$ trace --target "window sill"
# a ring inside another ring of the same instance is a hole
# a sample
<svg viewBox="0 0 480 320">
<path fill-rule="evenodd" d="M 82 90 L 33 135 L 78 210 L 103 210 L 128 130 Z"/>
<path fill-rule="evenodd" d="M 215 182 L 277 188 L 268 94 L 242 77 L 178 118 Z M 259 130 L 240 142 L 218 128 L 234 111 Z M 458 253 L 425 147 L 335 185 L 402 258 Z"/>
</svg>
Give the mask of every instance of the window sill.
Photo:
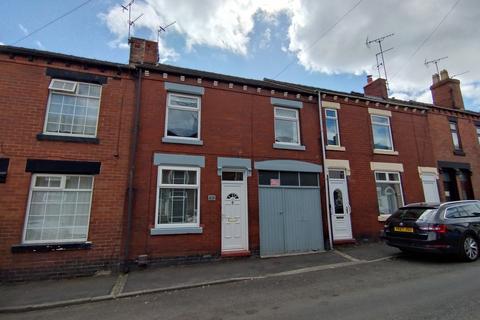
<svg viewBox="0 0 480 320">
<path fill-rule="evenodd" d="M 183 144 L 194 145 L 203 145 L 203 141 L 201 140 L 195 140 L 187 139 L 176 137 L 163 137 L 162 140 L 163 143 Z"/>
<path fill-rule="evenodd" d="M 306 147 L 302 145 L 293 145 L 278 143 L 274 143 L 273 146 L 274 149 L 283 149 L 290 150 L 305 151 L 306 149 Z"/>
<path fill-rule="evenodd" d="M 11 247 L 11 252 L 14 253 L 38 252 L 64 251 L 71 250 L 80 250 L 91 249 L 93 243 L 89 242 L 73 242 L 75 243 L 69 242 L 71 243 L 53 243 L 47 244 L 49 243 L 41 244 L 43 243 L 35 244 L 25 244 L 15 245 Z"/>
<path fill-rule="evenodd" d="M 52 135 L 41 133 L 37 135 L 37 140 L 42 141 L 56 141 L 67 142 L 82 143 L 99 144 L 99 139 L 97 138 L 82 137 L 68 136 Z"/>
<path fill-rule="evenodd" d="M 202 234 L 203 232 L 203 227 L 178 227 L 176 228 L 152 228 L 150 231 L 150 235 L 154 236 L 155 235 L 167 235 L 188 234 Z"/>
<path fill-rule="evenodd" d="M 373 153 L 375 154 L 390 155 L 399 155 L 399 152 L 397 151 L 390 150 L 374 149 Z"/>
<path fill-rule="evenodd" d="M 455 150 L 454 149 L 453 154 L 459 156 L 464 156 L 466 155 L 465 152 L 464 152 L 461 150 Z"/>
<path fill-rule="evenodd" d="M 335 151 L 346 151 L 346 148 L 343 146 L 328 145 L 324 148 L 326 148 L 326 150 Z"/>
<path fill-rule="evenodd" d="M 392 214 L 380 214 L 378 217 L 378 221 L 381 222 L 385 222 L 391 215 Z"/>
</svg>

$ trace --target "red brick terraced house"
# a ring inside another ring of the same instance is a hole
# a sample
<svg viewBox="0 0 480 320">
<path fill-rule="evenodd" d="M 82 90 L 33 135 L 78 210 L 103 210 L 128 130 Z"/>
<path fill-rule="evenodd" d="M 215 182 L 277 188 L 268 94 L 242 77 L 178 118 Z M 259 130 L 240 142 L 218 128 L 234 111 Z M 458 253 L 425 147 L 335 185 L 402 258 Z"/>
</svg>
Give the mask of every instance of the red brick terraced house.
<svg viewBox="0 0 480 320">
<path fill-rule="evenodd" d="M 124 211 L 128 172 L 133 109 L 134 83 L 129 66 L 28 49 L 0 46 L 0 273 L 0 280 L 10 280 L 90 274 L 103 268 L 116 269 L 122 258 L 122 236 L 125 222 Z"/>
<path fill-rule="evenodd" d="M 355 92 L 349 93 L 320 89 L 324 135 L 325 160 L 324 164 L 327 182 L 327 194 L 324 198 L 328 204 L 331 223 L 332 240 L 337 244 L 354 241 L 360 239 L 378 238 L 384 222 L 389 215 L 404 204 L 425 201 L 426 197 L 424 192 L 430 192 L 423 183 L 424 174 L 437 171 L 433 153 L 428 125 L 428 107 L 419 104 L 388 98 L 385 79 L 372 80 L 370 76 L 364 94 Z M 305 87 L 276 81 L 271 82 L 286 86 Z M 438 189 L 435 182 L 433 189 L 438 196 Z"/>
<path fill-rule="evenodd" d="M 439 172 L 440 201 L 450 201 L 480 198 L 480 114 L 465 109 L 461 92 L 459 80 L 450 78 L 446 70 L 442 70 L 439 74 L 434 74 L 431 89 L 434 105 L 428 115 L 429 125 L 432 138 L 432 144 L 437 167 Z"/>
<path fill-rule="evenodd" d="M 318 107 L 316 96 L 309 90 L 285 90 L 277 85 L 266 82 L 156 64 L 156 43 L 132 38 L 130 63 L 142 69 L 141 101 L 135 179 L 135 203 L 133 209 L 130 259 L 153 262 L 202 258 L 212 256 L 233 256 L 257 254 L 264 256 L 310 251 L 324 250 L 324 227 L 328 223 L 322 220 L 321 207 L 322 169 Z"/>
<path fill-rule="evenodd" d="M 432 89 L 435 105 L 389 98 L 384 79 L 369 79 L 364 93 L 347 93 L 269 80 L 254 80 L 159 64 L 157 42 L 130 38 L 130 64 L 118 64 L 28 49 L 0 46 L 0 121 L 0 279 L 8 280 L 90 274 L 102 269 L 118 270 L 120 266 L 173 263 L 222 257 L 257 255 L 270 256 L 326 250 L 332 244 L 378 238 L 384 220 L 399 207 L 406 203 L 479 197 L 479 113 L 464 110 L 457 82 L 444 74 L 434 78 Z"/>
</svg>

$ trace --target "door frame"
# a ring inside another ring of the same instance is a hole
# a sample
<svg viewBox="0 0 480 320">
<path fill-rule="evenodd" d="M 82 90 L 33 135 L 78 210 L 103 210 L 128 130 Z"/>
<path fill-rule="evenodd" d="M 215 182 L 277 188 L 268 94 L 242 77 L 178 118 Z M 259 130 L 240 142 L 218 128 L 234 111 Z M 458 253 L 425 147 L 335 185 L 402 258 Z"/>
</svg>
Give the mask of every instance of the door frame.
<svg viewBox="0 0 480 320">
<path fill-rule="evenodd" d="M 352 211 L 350 203 L 349 190 L 347 175 L 347 169 L 343 168 L 338 168 L 330 167 L 326 170 L 328 170 L 328 190 L 329 204 L 330 208 L 328 208 L 330 213 L 332 226 L 332 241 L 345 241 L 352 240 L 353 238 L 352 222 L 351 215 Z M 349 211 L 344 215 L 348 215 L 350 232 L 349 233 L 349 237 L 340 239 L 335 239 L 335 214 L 332 200 L 333 192 L 331 185 L 331 180 L 336 181 L 342 181 L 344 184 L 346 192 L 346 198 L 348 202 L 347 206 L 344 205 L 344 210 Z M 344 173 L 344 178 L 342 179 L 335 178 L 331 178 L 330 171 L 340 171 Z"/>
<path fill-rule="evenodd" d="M 440 197 L 440 192 L 438 182 L 438 175 L 434 174 L 436 173 L 431 173 L 427 172 L 426 173 L 422 173 L 420 174 L 420 178 L 422 185 L 422 189 L 424 194 L 424 198 L 425 202 L 427 202 L 425 188 L 425 182 L 434 182 L 436 189 L 437 194 L 438 202 L 441 202 Z M 426 177 L 432 178 L 433 176 L 433 180 L 428 180 L 423 178 L 428 178 Z"/>
<path fill-rule="evenodd" d="M 240 252 L 249 252 L 249 237 L 248 202 L 248 171 L 243 169 L 232 169 L 226 168 L 222 170 L 220 175 L 221 189 L 221 200 L 220 204 L 221 208 L 221 252 L 226 254 Z M 245 197 L 245 208 L 243 213 L 245 226 L 244 231 L 243 248 L 239 249 L 229 250 L 224 250 L 224 225 L 223 212 L 224 190 L 224 181 L 226 185 L 227 184 L 235 184 L 244 186 L 242 187 Z M 243 180 L 237 181 L 223 180 L 223 172 L 239 172 L 243 173 Z"/>
</svg>

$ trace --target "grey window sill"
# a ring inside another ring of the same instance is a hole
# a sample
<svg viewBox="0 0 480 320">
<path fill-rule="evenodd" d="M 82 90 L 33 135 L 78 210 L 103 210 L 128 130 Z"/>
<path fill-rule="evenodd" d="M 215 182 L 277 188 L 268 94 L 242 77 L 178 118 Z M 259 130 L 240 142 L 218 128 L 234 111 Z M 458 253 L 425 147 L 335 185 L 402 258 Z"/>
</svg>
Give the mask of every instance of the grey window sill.
<svg viewBox="0 0 480 320">
<path fill-rule="evenodd" d="M 305 151 L 306 149 L 306 147 L 302 145 L 293 145 L 278 143 L 274 143 L 273 146 L 274 149 L 283 149 L 290 150 Z"/>
<path fill-rule="evenodd" d="M 67 142 L 84 143 L 95 144 L 99 144 L 99 140 L 98 138 L 67 136 L 55 135 L 51 135 L 42 133 L 38 133 L 40 134 L 37 134 L 37 140 L 42 141 L 56 141 Z"/>
<path fill-rule="evenodd" d="M 152 228 L 150 231 L 150 235 L 167 235 L 186 234 L 202 234 L 203 232 L 203 227 L 179 227 L 177 228 Z"/>
<path fill-rule="evenodd" d="M 466 155 L 464 151 L 462 150 L 455 150 L 454 149 L 453 154 L 459 156 L 464 156 Z"/>
<path fill-rule="evenodd" d="M 201 140 L 195 140 L 187 139 L 176 137 L 163 137 L 162 140 L 163 143 L 183 144 L 194 145 L 203 145 L 203 141 Z"/>
</svg>

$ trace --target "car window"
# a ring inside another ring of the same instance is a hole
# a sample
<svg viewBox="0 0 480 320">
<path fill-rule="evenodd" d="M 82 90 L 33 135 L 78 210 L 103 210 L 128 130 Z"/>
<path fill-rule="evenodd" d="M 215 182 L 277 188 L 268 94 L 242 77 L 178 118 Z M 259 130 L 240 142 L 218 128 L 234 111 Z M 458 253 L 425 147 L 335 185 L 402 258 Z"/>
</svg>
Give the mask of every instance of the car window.
<svg viewBox="0 0 480 320">
<path fill-rule="evenodd" d="M 435 214 L 437 210 L 436 209 L 428 208 L 421 207 L 421 208 L 410 207 L 408 208 L 401 208 L 397 210 L 393 215 L 392 213 L 392 218 L 397 218 L 403 220 L 427 220 Z"/>
<path fill-rule="evenodd" d="M 445 215 L 446 218 L 450 219 L 465 218 L 480 217 L 480 207 L 476 204 L 465 204 L 467 205 L 457 206 L 452 208 L 448 208 Z"/>
</svg>

